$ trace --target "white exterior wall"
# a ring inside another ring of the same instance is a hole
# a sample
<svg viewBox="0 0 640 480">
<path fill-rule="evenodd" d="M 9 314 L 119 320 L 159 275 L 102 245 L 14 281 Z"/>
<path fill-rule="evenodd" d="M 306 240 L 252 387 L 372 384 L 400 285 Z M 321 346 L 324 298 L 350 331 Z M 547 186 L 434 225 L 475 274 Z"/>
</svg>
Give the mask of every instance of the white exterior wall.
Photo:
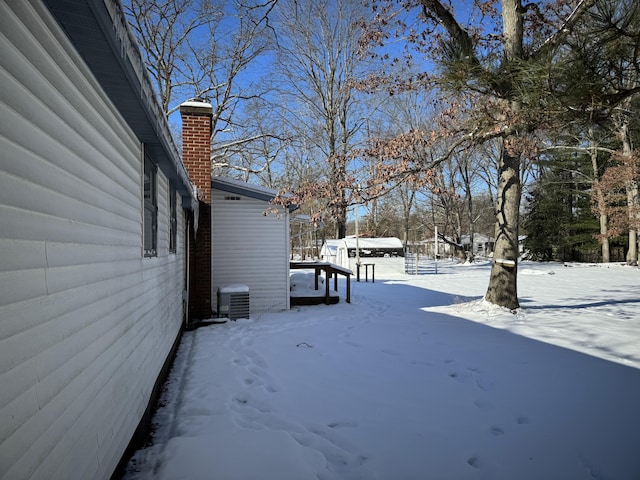
<svg viewBox="0 0 640 480">
<path fill-rule="evenodd" d="M 281 209 L 279 214 L 271 213 L 265 216 L 264 212 L 273 207 L 267 202 L 239 195 L 212 189 L 212 300 L 216 302 L 218 288 L 232 284 L 243 284 L 249 286 L 250 310 L 252 315 L 267 311 L 281 311 L 289 308 L 289 246 L 288 211 Z M 224 200 L 229 197 L 240 197 L 240 200 Z"/>
<path fill-rule="evenodd" d="M 155 381 L 181 326 L 185 238 L 179 233 L 177 254 L 168 254 L 168 182 L 158 174 L 158 258 L 143 259 L 142 226 L 142 174 L 141 145 L 122 120 L 45 8 L 35 1 L 0 2 L 0 189 L 0 479 L 74 479 L 109 478 L 121 457 L 147 405 Z M 184 218 L 179 207 L 178 232 L 184 232 Z"/>
</svg>

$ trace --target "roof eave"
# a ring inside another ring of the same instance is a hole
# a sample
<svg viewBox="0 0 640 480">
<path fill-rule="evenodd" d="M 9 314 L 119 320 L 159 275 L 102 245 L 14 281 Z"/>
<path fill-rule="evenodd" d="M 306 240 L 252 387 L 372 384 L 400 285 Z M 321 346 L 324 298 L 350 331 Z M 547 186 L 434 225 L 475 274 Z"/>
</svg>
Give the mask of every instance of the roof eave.
<svg viewBox="0 0 640 480">
<path fill-rule="evenodd" d="M 240 185 L 239 183 L 233 183 L 227 182 L 218 177 L 212 177 L 211 184 L 212 188 L 218 190 L 230 193 L 237 195 L 241 195 L 270 203 L 276 198 L 278 192 L 267 192 L 260 188 L 254 188 L 249 184 Z M 291 204 L 285 207 L 291 213 L 299 208 L 299 205 Z"/>
<path fill-rule="evenodd" d="M 88 0 L 72 2 L 57 0 L 43 0 L 117 109 L 138 138 L 143 143 L 165 176 L 173 182 L 182 197 L 182 204 L 184 208 L 192 209 L 197 207 L 197 200 L 194 196 L 192 186 L 172 137 L 165 117 L 145 68 L 137 43 L 130 30 L 120 2 L 116 0 Z"/>
</svg>

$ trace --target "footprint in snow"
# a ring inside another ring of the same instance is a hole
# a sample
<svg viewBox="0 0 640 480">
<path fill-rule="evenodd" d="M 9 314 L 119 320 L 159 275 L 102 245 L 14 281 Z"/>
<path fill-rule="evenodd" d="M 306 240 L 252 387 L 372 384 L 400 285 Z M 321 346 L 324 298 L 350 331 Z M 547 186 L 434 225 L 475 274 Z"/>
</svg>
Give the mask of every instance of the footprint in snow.
<svg viewBox="0 0 640 480">
<path fill-rule="evenodd" d="M 271 413 L 271 406 L 248 395 L 239 395 L 232 398 L 232 402 L 231 406 L 235 405 L 243 408 L 247 407 L 256 411 L 264 414 Z"/>
<path fill-rule="evenodd" d="M 244 366 L 248 365 L 249 362 L 248 361 L 245 357 L 241 358 L 237 358 L 233 360 L 233 363 L 236 365 L 240 366 Z"/>
<path fill-rule="evenodd" d="M 232 399 L 236 404 L 241 405 L 245 405 L 248 403 L 248 399 L 245 397 L 235 397 Z"/>
<path fill-rule="evenodd" d="M 488 391 L 493 390 L 493 384 L 491 380 L 487 379 L 485 375 L 478 369 L 473 367 L 469 367 L 464 371 L 454 371 L 447 374 L 452 378 L 461 383 L 466 384 L 471 383 L 472 379 L 479 390 Z"/>
<path fill-rule="evenodd" d="M 493 390 L 493 382 L 492 382 L 483 376 L 477 376 L 475 379 L 476 386 L 480 389 L 484 391 L 489 391 Z"/>
<path fill-rule="evenodd" d="M 250 350 L 247 354 L 247 355 L 253 364 L 261 368 L 265 368 L 266 367 L 266 363 L 262 357 L 256 353 L 251 351 Z"/>
<path fill-rule="evenodd" d="M 482 399 L 478 399 L 473 402 L 475 406 L 479 409 L 483 411 L 487 411 L 492 410 L 493 406 L 489 401 Z"/>
<path fill-rule="evenodd" d="M 462 374 L 459 372 L 456 371 L 448 373 L 449 377 L 454 379 L 462 383 L 468 383 L 470 379 L 470 375 L 468 374 Z"/>
<path fill-rule="evenodd" d="M 472 467 L 477 469 L 481 468 L 482 464 L 479 457 L 477 456 L 473 456 L 467 459 L 467 463 Z"/>
<path fill-rule="evenodd" d="M 353 447 L 337 440 L 336 434 L 331 435 L 331 431 L 325 432 L 320 429 L 311 429 L 305 433 L 295 432 L 291 433 L 292 438 L 304 447 L 315 450 L 321 454 L 326 459 L 326 468 L 330 475 L 329 477 L 324 476 L 318 476 L 318 478 L 374 478 L 372 474 L 365 465 L 368 459 L 366 455 L 360 454 L 355 451 Z"/>
<path fill-rule="evenodd" d="M 414 360 L 410 363 L 414 365 L 425 366 L 430 366 L 434 365 L 430 362 L 425 360 Z"/>
<path fill-rule="evenodd" d="M 394 350 L 388 349 L 381 349 L 380 352 L 391 356 L 400 356 L 401 354 L 401 353 Z"/>
<path fill-rule="evenodd" d="M 349 420 L 336 420 L 327 424 L 328 427 L 333 429 L 350 428 L 354 428 L 360 426 L 357 422 Z"/>
</svg>

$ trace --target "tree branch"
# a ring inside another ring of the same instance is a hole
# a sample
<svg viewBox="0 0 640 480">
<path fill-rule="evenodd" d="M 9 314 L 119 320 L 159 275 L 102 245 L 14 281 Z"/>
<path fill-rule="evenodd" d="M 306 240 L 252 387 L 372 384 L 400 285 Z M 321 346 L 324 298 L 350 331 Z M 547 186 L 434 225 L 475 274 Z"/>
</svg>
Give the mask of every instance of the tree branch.
<svg viewBox="0 0 640 480">
<path fill-rule="evenodd" d="M 537 49 L 531 55 L 534 59 L 538 59 L 547 52 L 555 50 L 560 44 L 571 32 L 574 26 L 589 9 L 595 5 L 596 0 L 581 0 L 559 29 L 552 35 Z"/>
<path fill-rule="evenodd" d="M 220 145 L 212 147 L 212 158 L 216 157 L 215 152 L 216 152 L 239 146 L 263 138 L 272 138 L 281 139 L 278 136 L 270 134 L 261 134 L 250 137 L 236 140 Z"/>
<path fill-rule="evenodd" d="M 425 16 L 433 18 L 438 23 L 448 32 L 452 40 L 459 46 L 464 57 L 470 61 L 477 65 L 478 62 L 474 52 L 473 44 L 468 34 L 457 22 L 449 10 L 444 7 L 440 1 L 436 0 L 420 0 Z"/>
</svg>

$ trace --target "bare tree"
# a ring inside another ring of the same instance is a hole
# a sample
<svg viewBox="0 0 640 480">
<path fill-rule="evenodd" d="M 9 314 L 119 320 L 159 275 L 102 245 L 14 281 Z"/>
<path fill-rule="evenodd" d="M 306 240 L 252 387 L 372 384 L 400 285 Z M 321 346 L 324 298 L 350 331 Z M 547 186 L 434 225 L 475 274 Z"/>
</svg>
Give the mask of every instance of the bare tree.
<svg viewBox="0 0 640 480">
<path fill-rule="evenodd" d="M 610 247 L 608 229 L 608 219 L 606 206 L 605 195 L 600 180 L 601 173 L 600 172 L 599 152 L 598 143 L 595 137 L 592 126 L 588 131 L 589 146 L 588 147 L 592 170 L 592 183 L 593 181 L 592 195 L 594 198 L 594 209 L 599 221 L 601 249 L 602 261 L 606 263 L 610 262 Z"/>
<path fill-rule="evenodd" d="M 268 20 L 276 0 L 260 0 L 227 2 L 222 0 L 125 0 L 125 8 L 131 27 L 142 48 L 147 69 L 155 82 L 165 114 L 169 116 L 178 109 L 180 103 L 193 98 L 205 99 L 213 105 L 212 132 L 212 162 L 216 168 L 228 165 L 228 158 L 239 146 L 259 138 L 264 133 L 257 133 L 253 136 L 238 136 L 240 113 L 245 103 L 264 94 L 263 87 L 258 81 L 259 75 L 248 71 L 249 67 L 269 51 L 273 32 L 269 25 Z"/>
<path fill-rule="evenodd" d="M 192 0 L 125 0 L 123 5 L 130 25 L 140 45 L 147 70 L 155 84 L 164 113 L 168 116 L 175 92 L 191 85 L 192 81 L 189 73 L 193 59 L 190 41 L 198 32 L 218 22 L 222 15 L 222 10 L 211 3 Z"/>
<path fill-rule="evenodd" d="M 191 64 L 190 76 L 195 87 L 195 96 L 209 99 L 213 106 L 212 129 L 212 161 L 218 168 L 224 165 L 229 157 L 238 147 L 270 133 L 254 131 L 249 134 L 244 133 L 245 124 L 239 124 L 240 119 L 245 120 L 249 117 L 240 115 L 243 107 L 266 94 L 269 89 L 260 81 L 260 68 L 249 69 L 256 66 L 258 59 L 265 57 L 272 47 L 272 37 L 273 31 L 269 24 L 269 17 L 276 3 L 276 0 L 268 0 L 264 2 L 246 2 L 238 0 L 231 3 L 224 2 L 226 15 L 223 21 L 216 24 L 208 32 L 208 41 L 199 47 L 192 46 L 196 63 Z"/>
<path fill-rule="evenodd" d="M 354 136 L 361 126 L 361 121 L 354 116 L 355 100 L 350 83 L 357 67 L 358 35 L 353 25 L 361 13 L 359 4 L 345 0 L 280 0 L 277 7 L 278 49 L 278 68 L 280 72 L 282 97 L 291 117 L 297 119 L 297 125 L 292 125 L 298 136 L 304 138 L 304 143 L 320 152 L 326 163 L 326 173 L 312 184 L 302 185 L 294 191 L 297 201 L 303 202 L 310 196 L 326 199 L 324 209 L 336 224 L 336 237 L 343 238 L 346 232 L 346 216 L 349 203 L 347 196 L 349 154 Z"/>
<path fill-rule="evenodd" d="M 640 192 L 639 188 L 640 180 L 640 163 L 638 158 L 639 154 L 633 149 L 630 137 L 628 119 L 626 118 L 616 122 L 618 129 L 618 135 L 622 144 L 621 158 L 626 170 L 625 185 L 629 223 L 628 235 L 629 247 L 627 255 L 627 264 L 638 266 L 638 232 L 640 229 Z"/>
</svg>

